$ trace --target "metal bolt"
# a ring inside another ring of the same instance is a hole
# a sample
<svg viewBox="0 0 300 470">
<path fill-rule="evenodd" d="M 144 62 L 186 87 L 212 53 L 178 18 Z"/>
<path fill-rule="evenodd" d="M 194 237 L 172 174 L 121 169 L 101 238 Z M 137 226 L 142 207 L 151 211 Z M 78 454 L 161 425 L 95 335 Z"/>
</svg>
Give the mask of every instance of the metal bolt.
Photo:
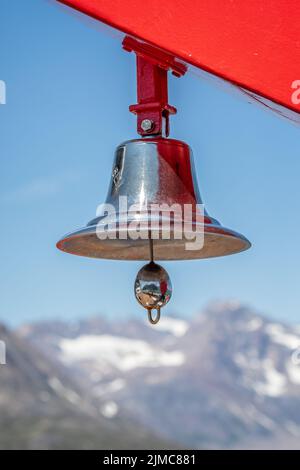
<svg viewBox="0 0 300 470">
<path fill-rule="evenodd" d="M 154 124 L 152 120 L 148 119 L 144 119 L 141 123 L 141 127 L 143 131 L 148 132 L 153 129 Z"/>
</svg>

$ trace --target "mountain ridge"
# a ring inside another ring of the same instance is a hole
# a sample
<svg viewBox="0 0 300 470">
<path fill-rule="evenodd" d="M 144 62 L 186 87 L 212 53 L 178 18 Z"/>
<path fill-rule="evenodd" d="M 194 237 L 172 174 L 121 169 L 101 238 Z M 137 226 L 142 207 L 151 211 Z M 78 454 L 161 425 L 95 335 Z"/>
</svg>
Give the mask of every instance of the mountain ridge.
<svg viewBox="0 0 300 470">
<path fill-rule="evenodd" d="M 278 444 L 279 434 L 282 442 L 292 442 L 300 433 L 300 365 L 293 363 L 293 355 L 300 345 L 300 330 L 298 326 L 284 324 L 263 316 L 236 301 L 213 302 L 204 311 L 190 319 L 175 317 L 163 317 L 158 325 L 151 327 L 145 322 L 130 318 L 127 322 L 103 321 L 102 317 L 78 321 L 76 327 L 67 324 L 53 332 L 48 324 L 33 325 L 25 332 L 22 328 L 18 332 L 38 348 L 46 348 L 48 352 L 61 366 L 66 368 L 78 384 L 87 384 L 95 400 L 105 404 L 102 412 L 117 416 L 123 412 L 154 432 L 158 432 L 164 437 L 194 448 L 231 448 L 248 443 L 254 448 L 264 441 L 271 447 Z"/>
<path fill-rule="evenodd" d="M 65 367 L 56 360 L 50 360 L 45 349 L 38 350 L 35 345 L 0 324 L 0 340 L 4 341 L 6 346 L 6 365 L 0 365 L 0 449 L 117 449 L 140 448 L 159 449 L 166 446 L 178 448 L 173 442 L 163 439 L 135 422 L 129 417 L 121 415 L 112 420 L 108 408 L 105 413 L 99 411 L 99 402 L 94 400 L 87 389 L 73 379 L 72 372 Z"/>
</svg>

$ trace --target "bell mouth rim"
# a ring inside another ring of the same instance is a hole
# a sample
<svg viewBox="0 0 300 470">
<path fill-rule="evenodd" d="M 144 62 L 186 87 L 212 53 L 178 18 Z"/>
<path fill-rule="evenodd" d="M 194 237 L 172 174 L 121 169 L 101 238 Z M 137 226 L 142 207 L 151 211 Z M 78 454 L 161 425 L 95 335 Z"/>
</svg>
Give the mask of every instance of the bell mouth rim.
<svg viewBox="0 0 300 470">
<path fill-rule="evenodd" d="M 122 239 L 118 238 L 101 240 L 97 235 L 97 225 L 88 225 L 78 230 L 68 233 L 59 240 L 56 245 L 59 250 L 74 255 L 99 259 L 137 261 L 149 261 L 149 238 L 133 240 L 129 238 Z M 172 245 L 181 246 L 190 240 L 183 236 L 181 240 L 177 240 L 172 237 L 169 239 L 153 238 L 154 250 L 159 245 L 161 255 L 155 256 L 155 261 L 172 261 L 200 259 L 219 257 L 240 253 L 249 249 L 252 245 L 250 241 L 243 235 L 231 229 L 224 227 L 219 224 L 206 223 L 202 223 L 204 234 L 204 243 L 203 247 L 197 250 L 185 250 L 184 255 L 182 248 L 180 252 Z M 211 251 L 207 251 L 206 244 L 214 245 Z M 133 244 L 136 249 L 135 255 L 130 251 Z M 93 243 L 93 247 L 89 253 L 88 249 L 89 243 Z M 220 244 L 225 248 L 216 250 L 218 244 Z M 149 234 L 149 229 L 140 232 Z M 186 233 L 194 234 L 194 230 Z M 128 249 L 128 255 L 125 254 Z"/>
</svg>

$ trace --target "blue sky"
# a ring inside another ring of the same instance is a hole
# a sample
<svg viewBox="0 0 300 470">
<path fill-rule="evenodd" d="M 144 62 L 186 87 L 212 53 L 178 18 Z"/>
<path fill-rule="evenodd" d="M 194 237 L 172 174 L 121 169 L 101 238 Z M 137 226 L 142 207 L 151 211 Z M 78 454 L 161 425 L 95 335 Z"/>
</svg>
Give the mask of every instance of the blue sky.
<svg viewBox="0 0 300 470">
<path fill-rule="evenodd" d="M 0 321 L 13 325 L 29 321 L 54 318 L 74 319 L 100 313 L 121 317 L 144 314 L 133 296 L 133 284 L 136 273 L 142 263 L 95 260 L 75 257 L 59 252 L 54 244 L 65 233 L 84 225 L 95 215 L 97 204 L 104 201 L 110 177 L 114 149 L 121 141 L 136 137 L 135 118 L 128 111 L 128 105 L 136 102 L 134 56 L 123 51 L 117 38 L 103 29 L 97 22 L 81 17 L 50 1 L 32 0 L 17 2 L 2 0 L 0 8 L 0 79 L 7 83 L 7 105 L 0 105 L 0 166 L 0 210 L 1 216 L 0 249 L 1 264 L 0 279 L 1 292 Z M 172 277 L 174 296 L 164 312 L 190 316 L 211 300 L 234 298 L 253 306 L 262 313 L 284 321 L 300 322 L 300 246 L 299 242 L 300 176 L 300 148 L 299 129 L 292 124 L 190 73 L 180 79 L 170 77 L 170 103 L 178 108 L 178 114 L 171 121 L 171 136 L 187 141 L 193 148 L 200 189 L 209 213 L 230 227 L 246 235 L 253 243 L 252 249 L 239 255 L 202 261 L 163 263 Z"/>
</svg>

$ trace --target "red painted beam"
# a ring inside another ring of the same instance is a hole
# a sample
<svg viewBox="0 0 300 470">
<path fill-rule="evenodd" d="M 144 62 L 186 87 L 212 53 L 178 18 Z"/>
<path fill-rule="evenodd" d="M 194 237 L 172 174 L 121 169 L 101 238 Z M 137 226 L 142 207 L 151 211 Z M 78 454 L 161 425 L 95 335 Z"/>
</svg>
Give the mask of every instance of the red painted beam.
<svg viewBox="0 0 300 470">
<path fill-rule="evenodd" d="M 300 4 L 298 0 L 179 0 L 58 0 L 126 34 L 158 47 L 187 64 L 210 73 L 235 85 L 258 101 L 280 114 L 300 123 Z"/>
</svg>

